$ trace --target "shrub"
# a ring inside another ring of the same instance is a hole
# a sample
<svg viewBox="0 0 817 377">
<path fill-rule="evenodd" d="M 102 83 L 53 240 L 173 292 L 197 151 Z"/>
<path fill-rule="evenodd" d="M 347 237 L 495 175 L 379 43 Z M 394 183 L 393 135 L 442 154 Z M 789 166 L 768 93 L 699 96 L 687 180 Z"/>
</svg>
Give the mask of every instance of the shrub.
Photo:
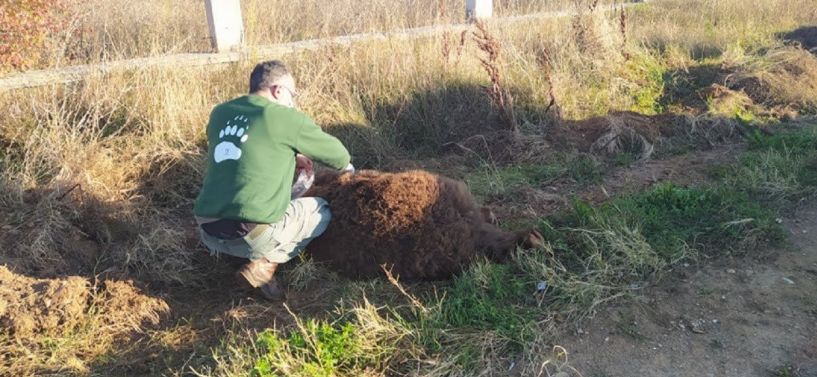
<svg viewBox="0 0 817 377">
<path fill-rule="evenodd" d="M 49 37 L 67 28 L 66 15 L 68 0 L 6 0 L 4 7 L 0 8 L 0 73 L 16 69 L 22 69 L 36 64 L 41 58 L 48 41 Z"/>
</svg>

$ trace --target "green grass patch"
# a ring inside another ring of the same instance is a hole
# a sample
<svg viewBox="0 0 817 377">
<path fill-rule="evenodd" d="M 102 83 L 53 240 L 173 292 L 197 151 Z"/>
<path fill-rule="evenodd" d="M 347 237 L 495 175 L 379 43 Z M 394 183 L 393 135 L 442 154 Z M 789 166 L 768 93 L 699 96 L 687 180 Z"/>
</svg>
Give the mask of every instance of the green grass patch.
<svg viewBox="0 0 817 377">
<path fill-rule="evenodd" d="M 627 89 L 627 93 L 631 98 L 632 104 L 629 110 L 645 114 L 658 114 L 664 111 L 664 106 L 661 100 L 664 95 L 666 75 L 668 75 L 667 68 L 660 57 L 647 53 L 640 53 L 633 56 L 624 65 L 623 77 L 635 83 Z"/>
<path fill-rule="evenodd" d="M 537 316 L 537 312 L 531 305 L 530 297 L 535 290 L 535 284 L 510 265 L 503 265 L 486 262 L 482 262 L 473 266 L 462 275 L 455 278 L 452 285 L 446 291 L 446 297 L 431 318 L 440 328 L 467 328 L 494 332 L 520 346 L 527 340 L 531 339 L 534 331 L 532 325 Z"/>
<path fill-rule="evenodd" d="M 339 370 L 351 369 L 360 364 L 364 365 L 371 361 L 365 355 L 361 354 L 361 340 L 354 324 L 348 323 L 336 325 L 310 320 L 305 323 L 302 331 L 292 332 L 287 338 L 282 338 L 275 331 L 267 330 L 258 335 L 257 345 L 264 355 L 256 361 L 252 374 L 259 377 L 266 376 L 274 376 L 287 370 L 282 364 L 287 362 L 281 355 L 286 354 L 295 360 L 299 360 L 295 373 L 313 376 L 329 376 L 336 375 Z"/>
<path fill-rule="evenodd" d="M 683 256 L 690 248 L 707 251 L 732 249 L 752 235 L 763 235 L 778 239 L 776 227 L 770 213 L 751 200 L 748 196 L 722 188 L 702 188 L 680 187 L 669 184 L 660 184 L 645 192 L 618 199 L 596 208 L 591 207 L 583 203 L 576 203 L 574 212 L 554 219 L 553 226 L 544 229 L 553 236 L 554 229 L 571 229 L 592 230 L 609 233 L 626 228 L 638 232 L 657 255 L 668 260 L 673 260 Z M 583 237 L 559 237 L 566 244 L 577 244 Z M 598 244 L 598 240 L 594 238 L 591 243 Z M 562 236 L 576 232 L 561 233 Z"/>
<path fill-rule="evenodd" d="M 752 133 L 748 138 L 750 150 L 756 151 L 763 150 L 788 151 L 795 151 L 799 153 L 803 153 L 817 150 L 817 129 L 813 126 L 798 131 L 787 133 L 782 133 L 771 135 L 766 135 L 758 130 Z"/>
<path fill-rule="evenodd" d="M 373 370 L 384 370 L 393 358 L 398 358 L 414 351 L 416 341 L 405 321 L 391 309 L 376 307 L 364 299 L 360 303 L 338 308 L 336 312 L 337 319 L 333 321 L 296 318 L 296 326 L 287 333 L 272 329 L 268 329 L 258 334 L 253 350 L 238 350 L 238 352 L 254 354 L 254 361 L 251 366 L 251 375 L 255 377 L 280 376 L 328 377 L 333 376 L 359 376 Z"/>
<path fill-rule="evenodd" d="M 638 160 L 639 156 L 634 153 L 618 153 L 613 158 L 613 165 L 621 167 L 628 167 L 632 164 Z"/>
<path fill-rule="evenodd" d="M 600 164 L 592 158 L 585 156 L 580 156 L 569 161 L 567 165 L 567 173 L 569 177 L 581 184 L 591 184 L 600 182 L 603 176 Z"/>
<path fill-rule="evenodd" d="M 610 205 L 600 208 L 610 216 L 620 216 L 639 227 L 647 240 L 660 254 L 672 258 L 679 257 L 687 245 L 710 253 L 748 246 L 747 242 L 757 237 L 762 238 L 779 239 L 781 235 L 769 211 L 761 207 L 747 196 L 724 188 L 695 188 L 679 187 L 668 184 L 661 184 L 644 193 L 615 201 Z"/>
<path fill-rule="evenodd" d="M 569 158 L 565 158 L 546 164 L 523 164 L 500 167 L 492 166 L 486 166 L 466 174 L 465 180 L 474 195 L 480 198 L 502 196 L 524 187 L 540 187 L 552 181 L 562 178 L 570 178 L 581 184 L 590 184 L 600 182 L 602 175 L 600 164 L 588 156 L 577 156 Z"/>
<path fill-rule="evenodd" d="M 742 155 L 737 165 L 720 167 L 714 171 L 713 175 L 721 179 L 726 185 L 760 200 L 768 202 L 774 202 L 784 206 L 814 194 L 817 189 L 817 129 L 812 126 L 795 132 L 767 135 L 756 132 L 749 137 L 749 151 Z"/>
<path fill-rule="evenodd" d="M 464 178 L 474 195 L 478 197 L 489 197 L 501 195 L 518 188 L 523 187 L 536 187 L 547 181 L 555 179 L 564 175 L 567 170 L 565 166 L 559 165 L 540 165 L 531 164 L 527 165 L 517 165 L 497 168 L 493 167 L 484 168 L 470 173 Z"/>
</svg>

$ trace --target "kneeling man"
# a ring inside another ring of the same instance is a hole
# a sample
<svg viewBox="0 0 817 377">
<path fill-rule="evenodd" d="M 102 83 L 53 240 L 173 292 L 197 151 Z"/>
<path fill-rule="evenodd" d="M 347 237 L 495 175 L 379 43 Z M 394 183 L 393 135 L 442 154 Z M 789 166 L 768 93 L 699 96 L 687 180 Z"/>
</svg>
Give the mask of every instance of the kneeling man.
<svg viewBox="0 0 817 377">
<path fill-rule="evenodd" d="M 324 232 L 331 218 L 327 202 L 320 198 L 293 198 L 292 185 L 296 170 L 312 174 L 312 159 L 336 169 L 353 171 L 349 152 L 338 139 L 326 133 L 306 115 L 295 108 L 296 89 L 294 79 L 282 62 L 272 60 L 258 64 L 251 73 L 248 94 L 218 105 L 212 111 L 207 128 L 208 149 L 206 173 L 201 191 L 196 201 L 194 210 L 202 241 L 212 254 L 223 253 L 250 260 L 239 271 L 239 277 L 253 287 L 259 288 L 266 298 L 276 300 L 283 298 L 283 292 L 277 285 L 274 275 L 277 266 L 297 256 L 310 241 Z"/>
</svg>

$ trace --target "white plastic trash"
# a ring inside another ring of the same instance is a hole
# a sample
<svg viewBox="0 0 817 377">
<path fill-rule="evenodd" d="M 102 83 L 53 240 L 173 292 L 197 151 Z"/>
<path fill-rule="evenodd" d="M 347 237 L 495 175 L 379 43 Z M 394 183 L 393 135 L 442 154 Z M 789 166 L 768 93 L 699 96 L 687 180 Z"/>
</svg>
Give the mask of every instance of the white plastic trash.
<svg viewBox="0 0 817 377">
<path fill-rule="evenodd" d="M 291 199 L 299 198 L 310 189 L 314 181 L 314 171 L 304 169 L 300 169 L 296 180 L 293 185 L 292 190 Z"/>
</svg>

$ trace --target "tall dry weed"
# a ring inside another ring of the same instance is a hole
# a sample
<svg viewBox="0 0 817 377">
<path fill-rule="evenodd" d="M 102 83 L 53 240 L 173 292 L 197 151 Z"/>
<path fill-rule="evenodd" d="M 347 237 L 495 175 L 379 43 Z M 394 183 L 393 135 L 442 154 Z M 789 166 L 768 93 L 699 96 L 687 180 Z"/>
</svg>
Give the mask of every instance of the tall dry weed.
<svg viewBox="0 0 817 377">
<path fill-rule="evenodd" d="M 620 43 L 616 40 L 619 35 L 611 24 L 606 14 L 600 9 L 598 0 L 574 0 L 575 15 L 572 18 L 571 22 L 572 36 L 576 45 L 583 55 L 591 59 L 598 60 L 610 59 L 613 55 Z"/>
<path fill-rule="evenodd" d="M 514 110 L 513 97 L 503 81 L 502 66 L 500 55 L 502 49 L 501 44 L 497 38 L 491 34 L 484 21 L 476 21 L 477 32 L 472 33 L 479 49 L 485 54 L 485 58 L 480 58 L 483 67 L 491 80 L 491 86 L 485 90 L 493 104 L 497 109 L 506 128 L 514 133 L 518 133 L 519 129 Z"/>
<path fill-rule="evenodd" d="M 627 49 L 628 39 L 627 14 L 624 7 L 622 6 L 619 13 L 619 30 L 621 37 L 621 46 L 620 48 L 621 54 L 625 61 L 629 60 L 631 56 Z"/>
</svg>

